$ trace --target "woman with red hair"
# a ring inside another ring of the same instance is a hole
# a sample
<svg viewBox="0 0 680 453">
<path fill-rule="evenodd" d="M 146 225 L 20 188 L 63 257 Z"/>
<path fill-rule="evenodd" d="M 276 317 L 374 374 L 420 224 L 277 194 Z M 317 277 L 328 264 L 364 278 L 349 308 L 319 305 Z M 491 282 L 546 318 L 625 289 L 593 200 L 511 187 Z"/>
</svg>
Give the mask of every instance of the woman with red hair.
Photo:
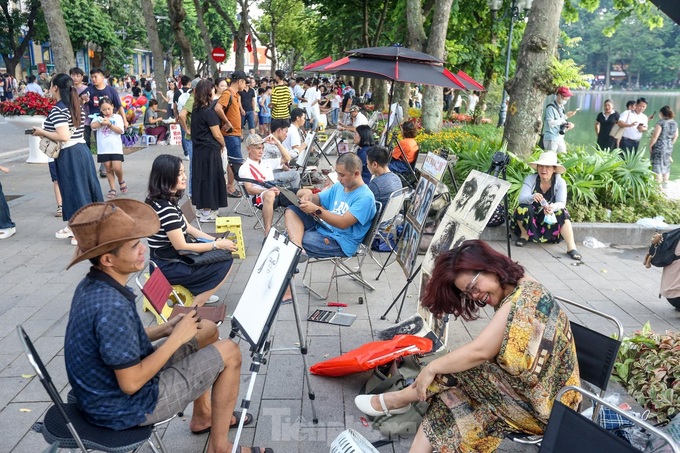
<svg viewBox="0 0 680 453">
<path fill-rule="evenodd" d="M 448 313 L 469 321 L 478 318 L 480 307 L 489 306 L 495 309 L 491 321 L 473 341 L 434 360 L 424 367 L 414 383 L 401 391 L 380 395 L 359 395 L 354 402 L 362 412 L 373 416 L 407 412 L 411 403 L 428 399 L 430 404 L 412 445 L 410 452 L 455 451 L 495 452 L 507 433 L 519 431 L 535 435 L 543 434 L 557 392 L 565 385 L 580 385 L 575 348 L 568 319 L 548 290 L 525 274 L 523 267 L 479 240 L 468 240 L 458 247 L 439 255 L 424 294 L 422 304 L 438 317 Z M 562 401 L 573 409 L 577 406 L 579 397 L 572 392 L 566 394 Z"/>
</svg>

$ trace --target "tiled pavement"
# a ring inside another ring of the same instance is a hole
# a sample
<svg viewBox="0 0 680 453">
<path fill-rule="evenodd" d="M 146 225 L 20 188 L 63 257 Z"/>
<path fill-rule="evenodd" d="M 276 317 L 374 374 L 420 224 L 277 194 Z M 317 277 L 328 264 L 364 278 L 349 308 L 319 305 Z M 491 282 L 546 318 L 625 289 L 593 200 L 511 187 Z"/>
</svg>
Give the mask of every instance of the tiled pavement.
<svg viewBox="0 0 680 453">
<path fill-rule="evenodd" d="M 14 329 L 20 322 L 33 339 L 57 386 L 65 394 L 68 388 L 63 362 L 63 338 L 73 290 L 88 269 L 83 262 L 68 271 L 63 270 L 74 250 L 67 240 L 56 240 L 53 235 L 64 223 L 52 216 L 55 205 L 47 165 L 31 165 L 15 161 L 1 163 L 11 168 L 10 175 L 0 175 L 6 195 L 19 197 L 9 202 L 13 219 L 17 224 L 17 234 L 8 240 L 0 241 L 0 398 L 0 451 L 23 453 L 41 452 L 46 446 L 41 436 L 31 431 L 31 425 L 40 418 L 49 405 L 47 396 L 37 379 L 28 377 L 32 372 L 22 352 Z M 310 403 L 304 385 L 302 359 L 298 351 L 272 352 L 256 381 L 251 407 L 257 422 L 243 431 L 242 445 L 272 446 L 276 452 L 327 452 L 332 440 L 347 427 L 353 427 L 370 439 L 377 440 L 381 435 L 361 425 L 353 399 L 367 375 L 362 374 L 341 378 L 311 377 L 319 425 L 312 425 Z M 628 334 L 649 320 L 655 330 L 677 330 L 680 325 L 680 315 L 664 300 L 657 297 L 661 271 L 655 268 L 647 270 L 641 264 L 644 248 L 627 247 L 592 250 L 581 247 L 583 263 L 568 260 L 561 245 L 531 246 L 512 250 L 512 256 L 526 267 L 529 273 L 558 295 L 598 308 L 620 318 Z M 357 321 L 349 328 L 302 322 L 309 348 L 308 365 L 352 349 L 374 339 L 375 332 L 393 325 L 396 315 L 394 309 L 384 322 L 379 318 L 404 284 L 405 277 L 395 264 L 375 283 L 376 291 L 368 291 L 346 279 L 340 281 L 339 290 L 333 288 L 329 300 L 349 303 L 345 311 L 359 315 Z M 243 217 L 247 259 L 236 262 L 230 279 L 217 293 L 232 312 L 240 299 L 261 244 L 263 232 L 252 228 L 253 218 Z M 155 156 L 162 152 L 181 154 L 180 147 L 151 147 L 127 156 L 124 167 L 132 198 L 143 200 L 150 165 Z M 190 435 L 187 424 L 191 406 L 184 417 L 173 420 L 164 434 L 165 443 L 172 452 L 202 452 L 209 437 Z M 295 347 L 297 339 L 292 306 L 282 306 L 272 331 L 274 347 Z M 453 321 L 450 330 L 450 347 L 468 341 L 484 327 L 489 314 L 485 313 L 479 321 L 468 323 Z M 325 305 L 301 286 L 297 277 L 300 312 L 304 315 Z M 314 266 L 312 277 L 316 285 L 327 283 L 330 272 L 329 265 Z M 249 379 L 247 346 L 242 344 L 244 359 L 240 398 L 244 397 Z M 397 439 L 394 444 L 380 448 L 380 452 L 407 452 L 410 439 Z M 414 312 L 418 288 L 415 284 L 409 289 L 403 317 Z M 587 313 L 571 312 L 571 316 L 596 329 L 598 321 Z M 373 280 L 380 268 L 368 258 L 365 263 L 365 275 Z M 532 451 L 505 442 L 500 451 Z M 150 325 L 153 321 L 151 315 L 144 313 L 141 318 Z M 222 210 L 222 215 L 230 214 L 233 206 Z M 226 324 L 222 329 L 222 336 L 229 335 Z M 366 303 L 358 306 L 358 297 L 363 297 Z M 501 251 L 504 243 L 493 243 Z"/>
</svg>

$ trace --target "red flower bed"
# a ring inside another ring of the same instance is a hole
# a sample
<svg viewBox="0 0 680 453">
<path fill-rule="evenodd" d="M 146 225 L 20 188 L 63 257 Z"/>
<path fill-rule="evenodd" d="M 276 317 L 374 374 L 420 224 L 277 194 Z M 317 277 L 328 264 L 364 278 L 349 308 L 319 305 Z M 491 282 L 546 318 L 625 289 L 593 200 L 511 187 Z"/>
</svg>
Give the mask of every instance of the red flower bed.
<svg viewBox="0 0 680 453">
<path fill-rule="evenodd" d="M 5 116 L 28 115 L 32 116 L 37 115 L 47 116 L 52 108 L 56 103 L 53 99 L 45 97 L 33 92 L 30 92 L 11 100 L 0 102 L 0 115 Z"/>
</svg>

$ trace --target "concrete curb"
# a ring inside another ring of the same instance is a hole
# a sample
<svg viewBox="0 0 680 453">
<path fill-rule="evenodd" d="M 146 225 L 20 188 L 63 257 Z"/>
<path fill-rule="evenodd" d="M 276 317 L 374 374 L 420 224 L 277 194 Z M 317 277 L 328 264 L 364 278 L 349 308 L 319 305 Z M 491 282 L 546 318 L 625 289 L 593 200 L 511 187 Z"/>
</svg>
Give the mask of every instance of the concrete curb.
<svg viewBox="0 0 680 453">
<path fill-rule="evenodd" d="M 587 237 L 593 237 L 601 242 L 613 245 L 636 246 L 649 246 L 651 237 L 657 230 L 653 228 L 644 227 L 636 224 L 620 223 L 573 223 L 574 232 L 577 244 L 582 243 L 583 239 Z M 503 225 L 499 227 L 487 227 L 481 235 L 481 239 L 487 241 L 505 241 L 506 237 L 506 230 Z M 678 226 L 669 226 L 668 229 L 673 229 Z"/>
</svg>

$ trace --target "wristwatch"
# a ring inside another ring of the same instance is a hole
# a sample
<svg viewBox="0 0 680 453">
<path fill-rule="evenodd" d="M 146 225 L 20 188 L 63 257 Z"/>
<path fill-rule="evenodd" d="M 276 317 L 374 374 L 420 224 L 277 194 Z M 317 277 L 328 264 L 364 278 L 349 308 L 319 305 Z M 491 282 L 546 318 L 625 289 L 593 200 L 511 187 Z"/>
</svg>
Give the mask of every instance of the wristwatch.
<svg viewBox="0 0 680 453">
<path fill-rule="evenodd" d="M 317 216 L 321 216 L 323 211 L 320 207 L 319 209 L 316 210 L 315 213 Z"/>
<path fill-rule="evenodd" d="M 212 250 L 216 250 L 217 248 L 216 241 L 213 241 L 212 244 Z"/>
</svg>

